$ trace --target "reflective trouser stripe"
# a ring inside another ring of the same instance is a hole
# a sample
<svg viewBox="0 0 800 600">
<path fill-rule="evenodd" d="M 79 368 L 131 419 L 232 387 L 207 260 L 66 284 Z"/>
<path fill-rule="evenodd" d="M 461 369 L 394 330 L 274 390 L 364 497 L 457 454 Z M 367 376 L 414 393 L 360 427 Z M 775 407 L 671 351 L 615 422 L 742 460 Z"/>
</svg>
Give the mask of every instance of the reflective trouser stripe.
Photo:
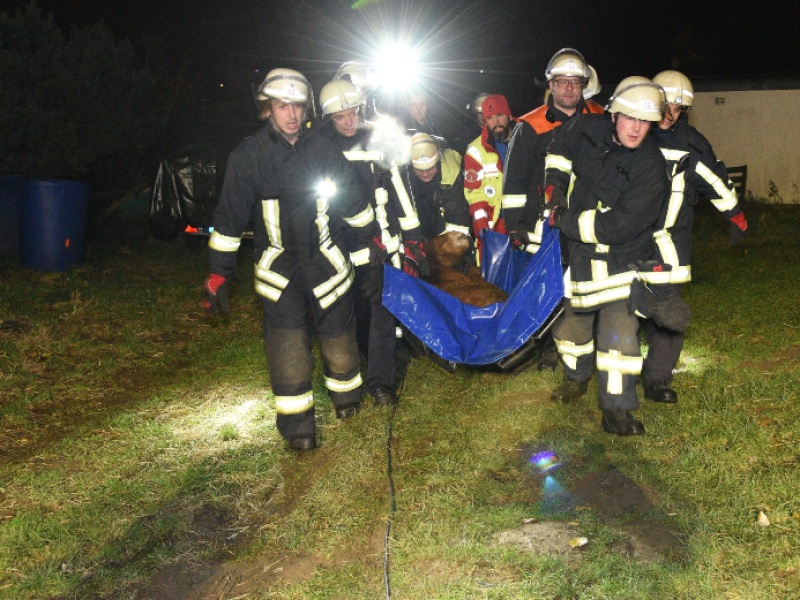
<svg viewBox="0 0 800 600">
<path fill-rule="evenodd" d="M 348 381 L 344 381 L 335 379 L 326 375 L 324 378 L 325 385 L 328 390 L 335 392 L 345 392 L 352 391 L 359 388 L 362 384 L 361 374 L 359 372 L 357 375 Z"/>
<path fill-rule="evenodd" d="M 302 413 L 310 409 L 314 406 L 313 392 L 311 391 L 306 393 L 294 396 L 275 396 L 276 412 L 279 414 L 290 415 Z"/>
<path fill-rule="evenodd" d="M 605 352 L 597 350 L 597 365 L 598 371 L 608 372 L 607 393 L 615 395 L 619 395 L 623 393 L 623 375 L 640 375 L 642 368 L 643 360 L 641 356 L 636 357 L 628 356 L 624 356 L 619 350 L 611 350 Z"/>
<path fill-rule="evenodd" d="M 593 340 L 586 344 L 578 345 L 573 342 L 559 339 L 554 336 L 556 347 L 564 362 L 571 370 L 577 370 L 577 362 L 580 357 L 591 355 L 594 351 L 594 342 Z"/>
<path fill-rule="evenodd" d="M 241 237 L 235 237 L 222 235 L 215 230 L 212 233 L 208 243 L 209 247 L 212 249 L 223 252 L 236 252 L 241 244 Z"/>
</svg>

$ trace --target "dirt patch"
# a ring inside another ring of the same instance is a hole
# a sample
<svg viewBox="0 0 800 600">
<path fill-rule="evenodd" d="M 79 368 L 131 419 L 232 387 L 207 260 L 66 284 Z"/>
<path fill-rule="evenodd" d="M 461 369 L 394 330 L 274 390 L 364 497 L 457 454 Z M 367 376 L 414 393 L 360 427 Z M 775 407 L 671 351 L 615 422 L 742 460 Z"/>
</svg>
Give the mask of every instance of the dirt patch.
<svg viewBox="0 0 800 600">
<path fill-rule="evenodd" d="M 574 527 L 565 523 L 548 521 L 522 525 L 519 529 L 499 532 L 495 536 L 495 543 L 501 545 L 511 545 L 523 550 L 539 555 L 548 556 L 553 555 L 561 557 L 568 561 L 577 560 L 580 556 L 582 547 L 576 541 L 581 537 Z"/>
<path fill-rule="evenodd" d="M 785 349 L 777 353 L 771 358 L 760 361 L 756 361 L 748 360 L 741 363 L 741 368 L 755 370 L 764 373 L 770 373 L 782 370 L 786 363 L 795 363 L 800 357 L 800 346 L 794 346 Z"/>
</svg>

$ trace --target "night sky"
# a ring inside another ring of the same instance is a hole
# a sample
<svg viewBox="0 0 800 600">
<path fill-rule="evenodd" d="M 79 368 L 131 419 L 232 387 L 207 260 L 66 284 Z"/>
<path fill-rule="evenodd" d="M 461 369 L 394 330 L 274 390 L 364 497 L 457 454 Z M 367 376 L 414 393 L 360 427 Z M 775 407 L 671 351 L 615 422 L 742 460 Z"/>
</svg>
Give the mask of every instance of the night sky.
<svg viewBox="0 0 800 600">
<path fill-rule="evenodd" d="M 357 3 L 341 0 L 318 1 L 210 0 L 129 0 L 123 3 L 63 0 L 38 0 L 38 6 L 67 31 L 71 24 L 88 25 L 101 20 L 119 38 L 127 38 L 143 49 L 157 44 L 167 55 L 191 59 L 190 84 L 204 90 L 227 85 L 228 92 L 243 93 L 269 69 L 281 65 L 301 70 L 317 88 L 330 79 L 341 62 L 356 59 L 368 61 L 383 41 L 402 39 L 416 46 L 424 55 L 424 81 L 447 105 L 459 107 L 477 91 L 498 91 L 507 95 L 515 112 L 528 111 L 541 102 L 541 91 L 535 82 L 542 79 L 549 58 L 562 47 L 576 47 L 597 70 L 602 83 L 611 85 L 631 74 L 650 76 L 666 68 L 678 68 L 691 77 L 728 76 L 796 75 L 800 73 L 800 0 L 774 0 L 770 2 L 719 2 L 668 0 L 662 2 L 604 1 L 566 2 L 534 1 L 485 2 L 417 0 L 361 0 Z M 0 0 L 0 10 L 10 11 L 29 2 L 21 0 Z"/>
</svg>

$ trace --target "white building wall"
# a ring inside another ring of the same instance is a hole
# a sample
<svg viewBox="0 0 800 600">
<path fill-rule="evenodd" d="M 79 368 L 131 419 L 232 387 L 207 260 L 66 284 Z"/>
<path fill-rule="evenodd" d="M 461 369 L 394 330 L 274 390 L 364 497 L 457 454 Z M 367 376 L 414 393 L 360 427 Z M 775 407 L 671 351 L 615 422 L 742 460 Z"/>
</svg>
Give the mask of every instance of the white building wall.
<svg viewBox="0 0 800 600">
<path fill-rule="evenodd" d="M 690 114 L 690 121 L 710 142 L 718 158 L 729 167 L 748 165 L 747 190 L 757 197 L 768 197 L 771 180 L 784 203 L 800 203 L 800 90 L 752 90 L 741 91 L 697 92 Z"/>
</svg>

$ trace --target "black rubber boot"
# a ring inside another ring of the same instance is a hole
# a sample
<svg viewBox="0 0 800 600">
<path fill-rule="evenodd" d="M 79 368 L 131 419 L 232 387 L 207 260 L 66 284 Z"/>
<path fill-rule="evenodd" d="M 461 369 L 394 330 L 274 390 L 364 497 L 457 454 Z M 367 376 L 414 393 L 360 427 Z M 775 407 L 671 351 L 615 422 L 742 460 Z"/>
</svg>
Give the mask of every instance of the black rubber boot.
<svg viewBox="0 0 800 600">
<path fill-rule="evenodd" d="M 551 400 L 560 403 L 569 403 L 583 396 L 586 392 L 588 388 L 588 381 L 580 382 L 569 379 L 565 377 L 560 386 L 554 390 L 551 396 Z"/>
<path fill-rule="evenodd" d="M 388 387 L 377 387 L 372 394 L 375 406 L 383 406 L 394 405 L 398 403 L 398 399 L 396 393 Z"/>
<path fill-rule="evenodd" d="M 645 432 L 644 424 L 633 417 L 632 413 L 628 410 L 602 410 L 602 419 L 601 421 L 604 432 L 611 433 L 621 436 L 643 435 Z"/>
<path fill-rule="evenodd" d="M 656 384 L 651 386 L 644 386 L 644 392 L 645 398 L 655 402 L 664 403 L 677 403 L 677 396 L 676 392 L 667 386 L 662 384 Z"/>
<path fill-rule="evenodd" d="M 290 449 L 300 451 L 311 450 L 316 448 L 316 444 L 314 436 L 297 436 L 289 439 L 289 445 Z"/>
</svg>

